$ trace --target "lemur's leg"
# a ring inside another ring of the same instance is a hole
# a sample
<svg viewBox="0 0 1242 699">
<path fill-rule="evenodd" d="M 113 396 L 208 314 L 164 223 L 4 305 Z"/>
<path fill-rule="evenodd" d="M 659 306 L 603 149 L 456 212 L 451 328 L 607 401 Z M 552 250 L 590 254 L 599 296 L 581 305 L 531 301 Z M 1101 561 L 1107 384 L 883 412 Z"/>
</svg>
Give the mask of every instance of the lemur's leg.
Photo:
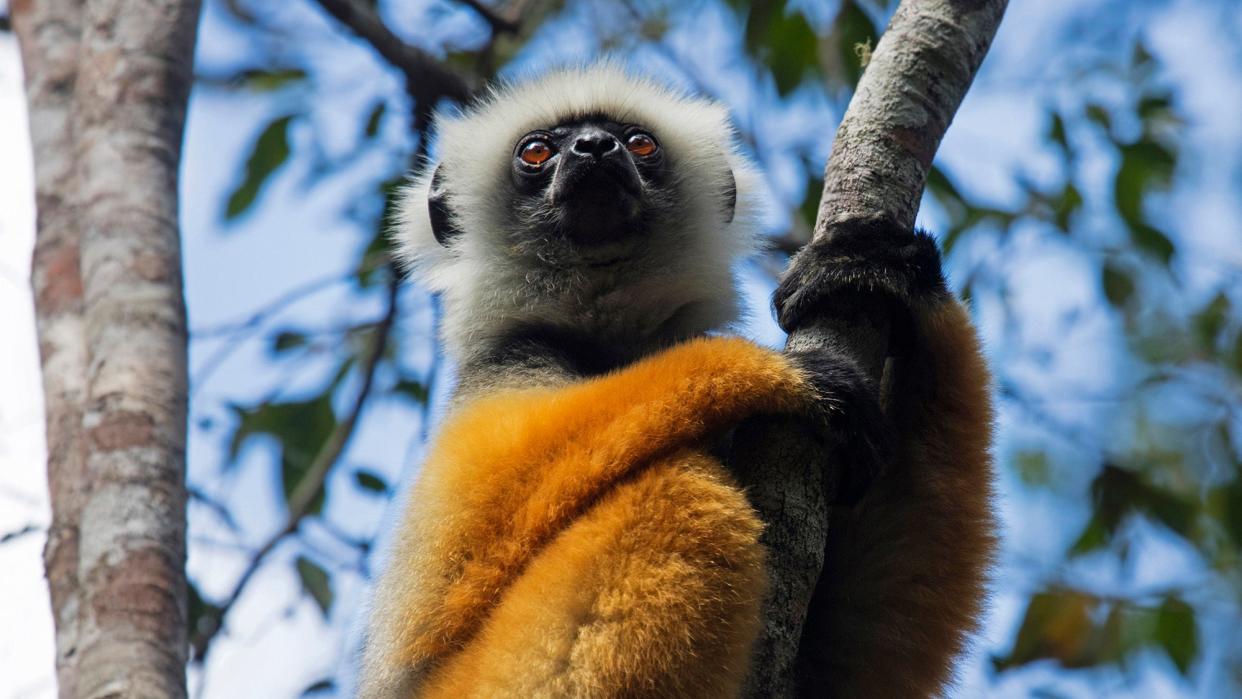
<svg viewBox="0 0 1242 699">
<path fill-rule="evenodd" d="M 781 324 L 789 332 L 824 314 L 834 314 L 861 302 L 871 308 L 891 308 L 894 340 L 885 409 L 894 444 L 888 465 L 856 503 L 835 506 L 829 525 L 825 564 L 808 614 L 799 660 L 802 694 L 809 696 L 874 697 L 921 697 L 937 694 L 951 678 L 953 662 L 976 627 L 984 601 L 987 570 L 996 546 L 996 525 L 991 506 L 993 476 L 989 450 L 993 420 L 989 389 L 989 375 L 966 311 L 946 289 L 934 240 L 924 233 L 896 229 L 883 223 L 870 222 L 837 232 L 831 241 L 814 241 L 795 258 L 775 297 Z"/>
</svg>

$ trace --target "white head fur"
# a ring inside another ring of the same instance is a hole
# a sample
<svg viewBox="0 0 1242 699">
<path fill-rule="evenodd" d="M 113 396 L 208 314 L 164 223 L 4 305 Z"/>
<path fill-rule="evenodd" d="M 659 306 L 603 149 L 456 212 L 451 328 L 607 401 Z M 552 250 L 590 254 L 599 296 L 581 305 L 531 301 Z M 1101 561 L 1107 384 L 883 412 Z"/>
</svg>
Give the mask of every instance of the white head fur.
<svg viewBox="0 0 1242 699">
<path fill-rule="evenodd" d="M 406 190 L 397 235 L 401 258 L 430 290 L 442 293 L 445 306 L 444 337 L 450 354 L 460 361 L 513 325 L 526 322 L 569 322 L 597 337 L 640 343 L 674 340 L 720 328 L 736 318 L 737 307 L 732 268 L 754 248 L 757 173 L 739 152 L 725 107 L 631 75 L 613 64 L 556 71 L 530 82 L 500 85 L 464 111 L 436 116 L 443 188 L 456 227 L 464 232 L 443 246 L 433 237 L 428 202 L 434 166 L 427 167 Z M 621 261 L 519 258 L 507 235 L 509 171 L 515 143 L 528 132 L 588 114 L 602 113 L 617 121 L 641 124 L 658 138 L 682 196 L 679 220 L 621 252 Z M 731 222 L 720 201 L 731 172 L 736 187 L 737 201 Z"/>
</svg>

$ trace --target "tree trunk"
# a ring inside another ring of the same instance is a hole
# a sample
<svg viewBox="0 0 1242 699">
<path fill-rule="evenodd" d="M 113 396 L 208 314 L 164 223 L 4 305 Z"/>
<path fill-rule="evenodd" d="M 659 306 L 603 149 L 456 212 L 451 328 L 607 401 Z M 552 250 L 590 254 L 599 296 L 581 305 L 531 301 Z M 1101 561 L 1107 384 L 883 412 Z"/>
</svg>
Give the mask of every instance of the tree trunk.
<svg viewBox="0 0 1242 699">
<path fill-rule="evenodd" d="M 48 414 L 48 470 L 54 517 L 45 556 L 57 631 L 57 672 L 62 697 L 184 697 L 185 691 L 186 629 L 184 453 L 186 409 L 186 329 L 177 220 L 177 174 L 199 7 L 198 0 L 28 0 L 12 4 L 13 23 L 22 46 L 36 166 L 37 236 L 32 272 Z"/>
<path fill-rule="evenodd" d="M 815 237 L 830 236 L 834 226 L 846 221 L 883 217 L 912 228 L 930 166 L 940 142 L 986 54 L 1007 5 L 1007 0 L 903 0 L 878 44 L 839 127 L 825 174 L 825 185 L 815 227 Z M 826 452 L 790 420 L 765 419 L 738 430 L 734 467 L 765 522 L 772 590 L 765 607 L 765 628 L 758 644 L 746 695 L 756 697 L 790 696 L 795 692 L 794 668 L 805 615 L 823 564 L 829 514 L 838 474 L 804 464 L 827 464 Z M 845 318 L 825 317 L 789 336 L 788 349 L 809 350 L 837 347 L 852 354 L 881 387 L 888 352 L 889 328 L 882 318 Z"/>
<path fill-rule="evenodd" d="M 84 454 L 81 428 L 86 379 L 86 350 L 82 322 L 82 287 L 79 269 L 79 236 L 69 199 L 73 160 L 69 123 L 78 58 L 81 0 L 48 0 L 11 3 L 13 29 L 19 38 L 24 71 L 35 174 L 37 233 L 31 277 L 43 374 L 49 487 L 53 515 L 43 554 L 56 630 L 57 678 L 63 696 L 73 696 L 77 642 L 78 576 L 78 522 L 85 490 Z"/>
</svg>

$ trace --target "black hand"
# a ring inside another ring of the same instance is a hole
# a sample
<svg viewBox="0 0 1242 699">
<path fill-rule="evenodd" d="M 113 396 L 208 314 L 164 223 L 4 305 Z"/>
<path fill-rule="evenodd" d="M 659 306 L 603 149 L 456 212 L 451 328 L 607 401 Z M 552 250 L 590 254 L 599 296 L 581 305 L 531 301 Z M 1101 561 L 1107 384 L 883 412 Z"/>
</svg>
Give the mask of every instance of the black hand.
<svg viewBox="0 0 1242 699">
<path fill-rule="evenodd" d="M 892 431 L 877 399 L 877 393 L 872 383 L 850 358 L 829 349 L 812 352 L 791 352 L 786 355 L 788 360 L 800 369 L 813 386 L 818 396 L 813 421 L 844 466 L 839 470 L 841 481 L 837 484 L 836 503 L 846 505 L 857 503 L 872 481 L 884 471 L 891 456 L 892 446 Z"/>
<path fill-rule="evenodd" d="M 774 296 L 778 322 L 788 332 L 803 326 L 815 315 L 849 313 L 860 305 L 867 309 L 877 308 L 876 303 L 891 304 L 907 308 L 918 300 L 943 296 L 947 291 L 941 271 L 940 256 L 933 237 L 923 232 L 902 229 L 882 219 L 844 223 L 826 237 L 810 243 L 794 257 Z"/>
</svg>

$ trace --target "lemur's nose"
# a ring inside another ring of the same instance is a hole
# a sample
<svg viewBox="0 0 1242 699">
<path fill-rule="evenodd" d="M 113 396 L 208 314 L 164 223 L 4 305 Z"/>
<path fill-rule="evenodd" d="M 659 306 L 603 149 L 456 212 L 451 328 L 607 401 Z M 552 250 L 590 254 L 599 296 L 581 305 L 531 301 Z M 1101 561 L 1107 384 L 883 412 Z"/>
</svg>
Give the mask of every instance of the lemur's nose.
<svg viewBox="0 0 1242 699">
<path fill-rule="evenodd" d="M 572 151 L 576 154 L 584 156 L 591 156 L 597 159 L 601 159 L 619 147 L 619 143 L 613 135 L 601 129 L 592 128 L 580 132 L 576 137 L 572 146 Z"/>
</svg>

